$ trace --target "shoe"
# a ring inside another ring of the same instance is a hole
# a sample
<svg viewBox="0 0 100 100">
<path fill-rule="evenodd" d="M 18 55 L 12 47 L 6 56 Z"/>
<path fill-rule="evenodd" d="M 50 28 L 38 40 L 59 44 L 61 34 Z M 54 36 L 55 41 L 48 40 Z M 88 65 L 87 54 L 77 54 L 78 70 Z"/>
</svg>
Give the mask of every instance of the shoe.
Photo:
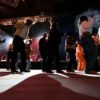
<svg viewBox="0 0 100 100">
<path fill-rule="evenodd" d="M 97 71 L 90 70 L 92 71 L 89 72 L 85 74 L 97 74 Z"/>
<path fill-rule="evenodd" d="M 7 70 L 10 70 L 10 68 L 7 68 Z"/>
<path fill-rule="evenodd" d="M 71 70 L 67 70 L 67 72 L 74 72 L 74 70 L 72 68 Z"/>
<path fill-rule="evenodd" d="M 19 71 L 14 70 L 16 71 L 11 71 L 12 74 L 15 74 L 19 72 Z"/>
<path fill-rule="evenodd" d="M 54 73 L 50 70 L 47 70 L 49 71 L 45 71 L 48 73 Z"/>
<path fill-rule="evenodd" d="M 26 70 L 23 72 L 30 72 L 30 70 Z"/>
<path fill-rule="evenodd" d="M 24 75 L 26 73 L 24 72 L 20 72 L 21 75 Z"/>
<path fill-rule="evenodd" d="M 55 71 L 58 73 L 64 73 L 64 72 L 60 70 L 61 71 Z"/>
<path fill-rule="evenodd" d="M 42 72 L 48 72 L 46 70 L 42 70 Z"/>
</svg>

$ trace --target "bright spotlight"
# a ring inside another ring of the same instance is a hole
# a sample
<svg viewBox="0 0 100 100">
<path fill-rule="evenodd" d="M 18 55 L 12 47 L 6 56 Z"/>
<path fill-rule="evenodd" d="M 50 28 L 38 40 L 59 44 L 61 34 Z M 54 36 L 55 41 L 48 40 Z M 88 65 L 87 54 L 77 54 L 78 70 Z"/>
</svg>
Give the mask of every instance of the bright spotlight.
<svg viewBox="0 0 100 100">
<path fill-rule="evenodd" d="M 8 49 L 8 45 L 11 44 L 12 44 L 13 38 L 9 36 L 6 36 L 6 40 L 4 45 L 6 49 Z"/>
</svg>

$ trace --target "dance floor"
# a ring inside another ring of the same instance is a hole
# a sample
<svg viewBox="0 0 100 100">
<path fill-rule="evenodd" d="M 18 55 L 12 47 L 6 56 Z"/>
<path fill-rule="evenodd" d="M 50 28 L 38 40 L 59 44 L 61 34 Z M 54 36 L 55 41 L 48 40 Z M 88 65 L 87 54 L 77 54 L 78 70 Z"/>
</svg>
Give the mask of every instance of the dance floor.
<svg viewBox="0 0 100 100">
<path fill-rule="evenodd" d="M 12 74 L 8 71 L 5 69 L 0 69 L 0 100 L 76 100 L 100 100 L 100 75 L 95 75 L 85 74 L 84 72 L 80 71 L 71 72 L 67 72 L 64 70 L 65 73 L 61 74 L 55 72 L 55 69 L 53 74 L 46 73 L 42 73 L 42 71 L 40 70 L 33 70 L 32 68 L 31 72 L 27 73 L 23 73 L 23 74 L 20 73 L 16 74 Z M 99 72 L 98 74 L 100 74 Z"/>
</svg>

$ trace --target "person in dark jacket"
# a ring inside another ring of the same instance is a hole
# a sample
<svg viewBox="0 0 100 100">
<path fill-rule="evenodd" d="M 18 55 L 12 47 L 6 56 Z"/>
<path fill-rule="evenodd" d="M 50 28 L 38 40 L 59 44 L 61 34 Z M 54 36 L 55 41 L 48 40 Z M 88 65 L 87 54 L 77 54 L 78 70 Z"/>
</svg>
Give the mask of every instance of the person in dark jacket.
<svg viewBox="0 0 100 100">
<path fill-rule="evenodd" d="M 51 69 L 53 62 L 55 66 L 56 64 L 56 72 L 59 73 L 63 73 L 63 71 L 61 71 L 60 59 L 59 46 L 60 42 L 61 44 L 61 36 L 65 33 L 61 33 L 58 28 L 58 24 L 57 23 L 53 23 L 52 26 L 52 27 L 49 33 L 48 40 L 48 64 L 47 71 L 48 73 L 52 73 Z"/>
<path fill-rule="evenodd" d="M 43 33 L 43 37 L 39 40 L 39 50 L 41 55 L 43 59 L 43 63 L 42 70 L 44 72 L 46 72 L 47 67 L 46 69 L 47 64 L 46 66 L 47 60 L 47 43 L 46 36 L 47 38 L 47 33 L 45 33 L 47 32 Z"/>
</svg>

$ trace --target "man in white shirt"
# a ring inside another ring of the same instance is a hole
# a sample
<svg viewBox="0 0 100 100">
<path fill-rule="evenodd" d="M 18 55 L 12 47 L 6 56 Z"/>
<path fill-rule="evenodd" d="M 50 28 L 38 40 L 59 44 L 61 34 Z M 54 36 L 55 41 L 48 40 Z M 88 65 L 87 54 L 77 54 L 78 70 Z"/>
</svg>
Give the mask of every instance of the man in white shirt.
<svg viewBox="0 0 100 100">
<path fill-rule="evenodd" d="M 15 24 L 16 30 L 15 35 L 14 33 L 13 46 L 13 56 L 11 64 L 12 66 L 11 67 L 11 71 L 12 73 L 17 72 L 15 69 L 15 65 L 17 58 L 18 53 L 20 53 L 21 57 L 21 64 L 20 71 L 23 72 L 25 71 L 26 65 L 26 52 L 25 48 L 24 39 L 26 39 L 28 37 L 30 25 L 32 24 L 32 20 L 28 19 L 27 18 L 26 23 L 19 23 Z"/>
<path fill-rule="evenodd" d="M 79 34 L 80 38 L 79 36 L 81 44 L 84 51 L 86 63 L 86 67 L 85 72 L 87 74 L 97 74 L 97 72 L 93 70 L 93 67 L 95 63 L 97 56 L 97 48 L 92 37 L 92 26 L 94 18 L 94 17 L 95 16 L 91 15 L 89 20 L 87 17 L 88 16 L 81 16 L 79 19 L 78 27 L 79 29 Z"/>
<path fill-rule="evenodd" d="M 81 16 L 78 23 L 79 33 L 80 37 L 81 36 L 85 33 L 83 32 L 88 32 L 92 34 L 92 25 L 94 21 L 94 16 L 92 14 L 88 20 L 87 16 Z"/>
</svg>

